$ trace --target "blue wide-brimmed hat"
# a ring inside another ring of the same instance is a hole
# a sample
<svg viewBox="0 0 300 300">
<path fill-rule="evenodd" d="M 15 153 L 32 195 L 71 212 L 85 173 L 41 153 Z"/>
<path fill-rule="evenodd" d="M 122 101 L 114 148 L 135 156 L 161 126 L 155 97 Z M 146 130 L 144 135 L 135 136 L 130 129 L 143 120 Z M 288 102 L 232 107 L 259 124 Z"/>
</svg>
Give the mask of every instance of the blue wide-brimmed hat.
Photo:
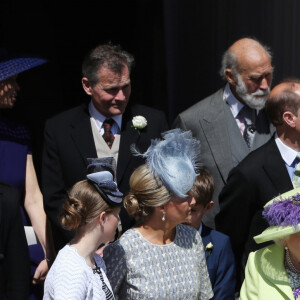
<svg viewBox="0 0 300 300">
<path fill-rule="evenodd" d="M 13 76 L 25 71 L 46 63 L 47 61 L 48 60 L 42 58 L 24 54 L 8 54 L 8 53 L 5 49 L 1 48 L 0 49 L 0 82 Z"/>
</svg>

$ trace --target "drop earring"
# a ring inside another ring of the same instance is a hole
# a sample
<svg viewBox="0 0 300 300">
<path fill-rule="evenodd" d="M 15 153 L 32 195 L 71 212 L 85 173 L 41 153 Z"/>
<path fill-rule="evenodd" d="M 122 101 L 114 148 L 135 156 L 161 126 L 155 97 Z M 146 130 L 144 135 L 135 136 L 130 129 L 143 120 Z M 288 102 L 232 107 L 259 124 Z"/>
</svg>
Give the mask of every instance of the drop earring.
<svg viewBox="0 0 300 300">
<path fill-rule="evenodd" d="M 167 212 L 163 211 L 162 221 L 164 222 L 166 218 L 165 217 L 166 213 Z"/>
</svg>

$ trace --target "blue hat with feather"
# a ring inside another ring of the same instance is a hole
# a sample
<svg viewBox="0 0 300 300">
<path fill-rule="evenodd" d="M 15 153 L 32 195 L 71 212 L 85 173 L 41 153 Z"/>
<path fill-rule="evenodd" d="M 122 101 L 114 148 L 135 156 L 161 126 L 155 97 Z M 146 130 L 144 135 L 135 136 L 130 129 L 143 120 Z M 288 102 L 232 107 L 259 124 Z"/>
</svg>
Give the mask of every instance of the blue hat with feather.
<svg viewBox="0 0 300 300">
<path fill-rule="evenodd" d="M 188 193 L 193 186 L 197 175 L 196 170 L 198 169 L 199 165 L 197 160 L 200 154 L 200 142 L 196 139 L 192 137 L 191 131 L 183 131 L 180 129 L 173 129 L 162 133 L 162 140 L 155 139 L 151 141 L 151 144 L 147 151 L 143 154 L 139 153 L 135 148 L 135 146 L 132 146 L 132 150 L 134 154 L 146 158 L 147 166 L 152 173 L 159 178 L 167 189 L 172 193 L 182 198 L 186 198 Z"/>
</svg>

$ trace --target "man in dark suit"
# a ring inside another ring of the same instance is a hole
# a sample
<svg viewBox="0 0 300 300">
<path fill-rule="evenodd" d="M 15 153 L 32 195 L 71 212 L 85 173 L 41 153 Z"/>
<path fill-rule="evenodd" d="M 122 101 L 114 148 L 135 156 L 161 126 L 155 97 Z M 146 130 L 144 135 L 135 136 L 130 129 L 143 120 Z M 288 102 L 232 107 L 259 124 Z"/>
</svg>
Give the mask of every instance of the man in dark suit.
<svg viewBox="0 0 300 300">
<path fill-rule="evenodd" d="M 146 151 L 152 139 L 161 137 L 161 132 L 166 131 L 168 127 L 165 114 L 161 111 L 137 104 L 128 103 L 131 91 L 130 73 L 134 60 L 132 56 L 117 45 L 101 45 L 90 51 L 83 61 L 82 68 L 83 77 L 82 84 L 84 90 L 91 98 L 89 105 L 82 105 L 57 115 L 46 122 L 42 171 L 42 183 L 44 198 L 45 210 L 51 222 L 56 249 L 60 249 L 72 238 L 72 234 L 62 229 L 58 220 L 59 212 L 65 199 L 66 191 L 76 182 L 85 178 L 88 158 L 111 156 L 115 157 L 117 164 L 117 181 L 120 191 L 126 195 L 129 189 L 129 178 L 134 169 L 144 162 L 141 158 L 132 155 L 130 147 L 134 143 L 141 152 Z M 123 208 L 120 214 L 123 232 L 133 225 L 133 219 L 131 219 Z"/>
<path fill-rule="evenodd" d="M 7 184 L 0 182 L 0 299 L 16 299 L 14 300 L 28 299 L 29 293 L 30 267 L 29 253 L 20 211 L 19 197 L 17 189 Z"/>
<path fill-rule="evenodd" d="M 231 241 L 236 261 L 238 275 L 240 280 L 239 285 L 240 286 L 244 277 L 244 269 L 249 253 L 267 245 L 265 244 L 256 244 L 252 237 L 259 234 L 269 226 L 262 216 L 262 211 L 265 204 L 273 198 L 289 190 L 293 189 L 292 181 L 298 160 L 297 154 L 300 150 L 300 117 L 299 113 L 300 105 L 300 81 L 294 80 L 281 83 L 274 87 L 266 104 L 266 111 L 271 121 L 276 128 L 276 132 L 272 138 L 264 145 L 251 153 L 239 164 L 230 172 L 227 182 L 222 191 L 219 198 L 220 208 L 220 212 L 216 217 L 216 228 L 220 231 L 230 236 Z"/>
<path fill-rule="evenodd" d="M 248 38 L 244 38 L 237 41 L 224 53 L 222 62 L 221 75 L 227 82 L 226 86 L 215 93 L 197 103 L 178 115 L 174 122 L 173 127 L 178 127 L 187 130 L 191 130 L 193 134 L 201 143 L 200 163 L 209 170 L 214 179 L 215 185 L 213 200 L 215 204 L 210 213 L 204 216 L 203 222 L 210 227 L 215 228 L 214 217 L 219 211 L 218 196 L 225 183 L 230 170 L 240 162 L 248 153 L 262 145 L 270 138 L 274 129 L 270 125 L 263 108 L 269 94 L 273 70 L 270 51 L 258 41 Z"/>
</svg>

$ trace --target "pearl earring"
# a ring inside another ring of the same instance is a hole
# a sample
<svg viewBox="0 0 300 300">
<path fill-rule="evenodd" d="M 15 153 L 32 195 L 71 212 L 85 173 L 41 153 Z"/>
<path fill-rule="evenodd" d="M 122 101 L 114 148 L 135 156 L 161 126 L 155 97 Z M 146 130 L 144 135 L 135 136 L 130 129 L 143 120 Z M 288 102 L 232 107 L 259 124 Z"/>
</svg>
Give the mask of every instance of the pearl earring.
<svg viewBox="0 0 300 300">
<path fill-rule="evenodd" d="M 163 211 L 162 221 L 164 222 L 166 218 L 165 217 L 166 213 L 167 212 Z"/>
</svg>

